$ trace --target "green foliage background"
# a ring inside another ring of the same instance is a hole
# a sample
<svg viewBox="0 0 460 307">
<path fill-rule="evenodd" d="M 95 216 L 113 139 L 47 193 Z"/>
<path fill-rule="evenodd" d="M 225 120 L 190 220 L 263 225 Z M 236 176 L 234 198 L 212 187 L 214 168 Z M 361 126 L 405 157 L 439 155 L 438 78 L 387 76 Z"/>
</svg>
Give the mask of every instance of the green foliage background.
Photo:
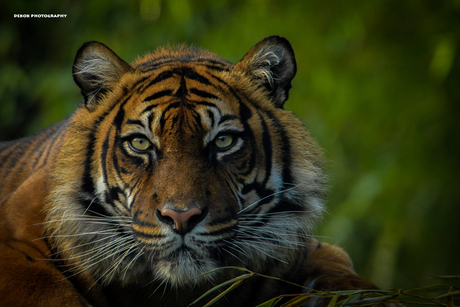
<svg viewBox="0 0 460 307">
<path fill-rule="evenodd" d="M 127 61 L 167 43 L 192 43 L 214 51 L 235 63 L 256 43 L 265 36 L 276 34 L 284 36 L 290 40 L 296 53 L 298 72 L 286 107 L 299 115 L 318 142 L 325 150 L 330 175 L 329 212 L 318 232 L 326 241 L 339 244 L 351 254 L 359 274 L 383 287 L 416 287 L 437 283 L 428 276 L 460 273 L 460 140 L 459 117 L 460 109 L 460 1 L 373 0 L 333 1 L 305 0 L 141 0 L 55 1 L 49 0 L 23 1 L 3 1 L 0 5 L 0 140 L 11 139 L 26 135 L 60 120 L 72 112 L 80 98 L 79 90 L 72 80 L 71 68 L 76 50 L 87 40 L 97 40 L 105 43 Z M 65 19 L 16 19 L 13 14 L 33 14 L 55 13 L 68 14 Z"/>
</svg>

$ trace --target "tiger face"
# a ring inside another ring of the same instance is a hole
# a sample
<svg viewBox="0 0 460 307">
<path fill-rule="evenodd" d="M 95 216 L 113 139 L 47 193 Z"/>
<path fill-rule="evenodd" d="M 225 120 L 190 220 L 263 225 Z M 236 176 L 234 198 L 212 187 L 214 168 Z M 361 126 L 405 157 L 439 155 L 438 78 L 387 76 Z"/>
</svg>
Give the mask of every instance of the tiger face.
<svg viewBox="0 0 460 307">
<path fill-rule="evenodd" d="M 71 119 L 52 172 L 51 193 L 46 205 L 47 219 L 46 230 L 57 254 L 69 267 L 67 275 L 87 277 L 100 284 L 158 283 L 178 287 L 188 282 L 196 286 L 220 277 L 221 271 L 200 275 L 224 266 L 239 266 L 258 271 L 268 267 L 284 271 L 306 250 L 314 224 L 321 215 L 324 183 L 320 152 L 300 121 L 291 113 L 283 109 L 296 69 L 294 54 L 290 45 L 284 38 L 274 36 L 264 39 L 252 48 L 240 62 L 234 65 L 207 51 L 183 47 L 161 49 L 128 65 L 102 43 L 89 42 L 78 51 L 74 66 L 74 79 L 81 89 L 85 102 Z"/>
</svg>

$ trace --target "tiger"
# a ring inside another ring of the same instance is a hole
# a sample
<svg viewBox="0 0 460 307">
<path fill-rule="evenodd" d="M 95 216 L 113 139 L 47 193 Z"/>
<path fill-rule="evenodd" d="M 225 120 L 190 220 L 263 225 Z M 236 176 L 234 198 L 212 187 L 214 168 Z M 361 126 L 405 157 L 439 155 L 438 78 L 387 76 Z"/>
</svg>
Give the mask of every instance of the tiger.
<svg viewBox="0 0 460 307">
<path fill-rule="evenodd" d="M 284 108 L 297 68 L 294 52 L 288 40 L 279 36 L 269 36 L 257 43 L 236 65 L 210 51 L 184 45 L 162 47 L 128 64 L 104 44 L 93 41 L 85 43 L 77 52 L 73 66 L 73 78 L 84 98 L 74 113 L 62 121 L 31 136 L 17 140 L 0 143 L 0 302 L 5 306 L 186 306 L 215 286 L 238 277 L 244 268 L 256 274 L 215 302 L 213 306 L 256 306 L 276 296 L 315 291 L 358 289 L 376 289 L 375 285 L 357 276 L 347 253 L 339 247 L 318 240 L 313 233 L 325 210 L 326 179 L 323 153 L 297 116 Z M 310 304 L 320 306 L 329 302 L 317 299 Z"/>
</svg>

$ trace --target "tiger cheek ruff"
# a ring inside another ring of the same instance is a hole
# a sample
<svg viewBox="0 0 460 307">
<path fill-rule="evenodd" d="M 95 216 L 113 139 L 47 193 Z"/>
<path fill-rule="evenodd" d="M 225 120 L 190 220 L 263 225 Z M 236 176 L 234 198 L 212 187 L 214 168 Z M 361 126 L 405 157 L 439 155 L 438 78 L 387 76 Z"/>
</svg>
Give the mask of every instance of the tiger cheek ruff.
<svg viewBox="0 0 460 307">
<path fill-rule="evenodd" d="M 321 152 L 296 116 L 283 109 L 296 69 L 294 54 L 289 41 L 277 35 L 261 40 L 235 65 L 208 51 L 184 46 L 163 48 L 128 64 L 102 43 L 88 42 L 78 50 L 73 67 L 73 76 L 85 100 L 73 115 L 59 123 L 30 137 L 0 144 L 0 300 L 7 305 L 64 306 L 186 306 L 215 285 L 240 275 L 241 271 L 224 267 L 241 267 L 322 291 L 346 289 L 369 289 L 375 286 L 357 277 L 347 254 L 340 248 L 319 242 L 313 237 L 315 225 L 323 211 L 325 179 Z M 213 306 L 254 306 L 278 295 L 306 291 L 279 280 L 253 277 Z M 316 305 L 328 303 L 317 300 Z"/>
</svg>

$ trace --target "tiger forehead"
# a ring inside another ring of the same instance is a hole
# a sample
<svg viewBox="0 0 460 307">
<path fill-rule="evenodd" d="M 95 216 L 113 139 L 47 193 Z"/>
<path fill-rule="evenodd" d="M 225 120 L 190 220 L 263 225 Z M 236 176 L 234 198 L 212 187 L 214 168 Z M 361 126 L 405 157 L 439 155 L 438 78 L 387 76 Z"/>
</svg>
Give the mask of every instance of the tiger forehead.
<svg viewBox="0 0 460 307">
<path fill-rule="evenodd" d="M 131 107 L 124 108 L 130 111 L 125 123 L 129 123 L 123 130 L 126 135 L 136 133 L 136 131 L 145 131 L 153 140 L 157 147 L 164 147 L 168 143 L 185 139 L 189 142 L 193 139 L 205 146 L 223 129 L 227 129 L 240 132 L 243 128 L 238 116 L 240 107 L 234 101 L 224 83 L 209 72 L 209 68 L 188 62 L 186 63 L 171 63 L 165 64 L 151 72 L 136 85 L 137 94 L 132 96 L 129 103 Z"/>
<path fill-rule="evenodd" d="M 145 103 L 156 104 L 168 103 L 175 99 L 180 99 L 185 103 L 189 103 L 203 104 L 205 100 L 219 99 L 218 97 L 223 91 L 228 92 L 228 85 L 223 79 L 223 68 L 214 64 L 199 62 L 188 61 L 184 62 L 164 60 L 161 65 L 158 61 L 154 62 L 146 62 L 132 88 L 132 92 Z M 199 96 L 192 99 L 191 96 Z"/>
<path fill-rule="evenodd" d="M 180 116 L 182 122 L 188 118 L 196 119 L 199 116 L 203 117 L 203 113 L 209 114 L 207 117 L 215 118 L 217 112 L 219 116 L 229 113 L 234 113 L 238 112 L 238 107 L 230 96 L 224 82 L 220 80 L 217 76 L 209 74 L 206 70 L 198 70 L 195 66 L 188 64 L 173 65 L 169 64 L 160 69 L 158 69 L 152 74 L 139 80 L 135 86 L 135 90 L 130 99 L 131 108 L 136 110 L 137 115 L 142 117 L 149 116 L 153 113 L 160 114 L 161 112 L 163 121 L 174 118 L 174 123 L 178 120 L 177 116 Z"/>
</svg>

